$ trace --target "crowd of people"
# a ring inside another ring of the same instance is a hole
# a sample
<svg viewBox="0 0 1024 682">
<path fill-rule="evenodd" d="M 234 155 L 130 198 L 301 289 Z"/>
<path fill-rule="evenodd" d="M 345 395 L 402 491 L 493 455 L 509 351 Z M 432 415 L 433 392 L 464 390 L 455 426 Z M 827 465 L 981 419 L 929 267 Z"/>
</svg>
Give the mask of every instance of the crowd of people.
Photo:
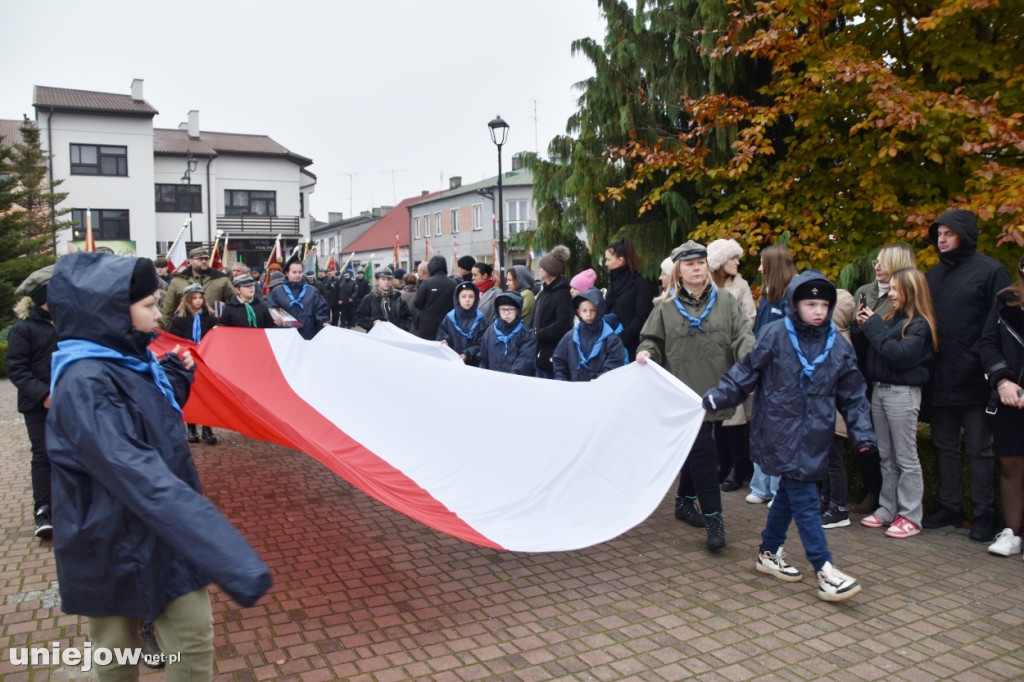
<svg viewBox="0 0 1024 682">
<path fill-rule="evenodd" d="M 156 636 L 205 671 L 212 653 L 207 582 L 216 582 L 243 605 L 254 602 L 269 586 L 267 567 L 201 494 L 188 443 L 218 442 L 209 426 L 180 423 L 195 364 L 188 350 L 157 360 L 147 348 L 158 326 L 196 344 L 217 325 L 254 328 L 293 326 L 307 340 L 329 325 L 367 329 L 385 322 L 451 348 L 466 364 L 488 370 L 563 381 L 589 381 L 630 362 L 658 363 L 703 398 L 704 418 L 678 478 L 675 518 L 703 529 L 711 552 L 727 545 L 721 494 L 750 487 L 745 500 L 769 507 L 754 569 L 784 581 L 800 581 L 803 575 L 785 559 L 784 542 L 794 520 L 823 600 L 841 602 L 862 590 L 855 579 L 835 567 L 824 530 L 850 526 L 850 516 L 898 541 L 964 522 L 961 436 L 969 462 L 970 537 L 998 556 L 1021 555 L 1024 495 L 1024 257 L 1013 280 L 999 262 L 979 253 L 976 215 L 956 208 L 937 217 L 929 232 L 939 262 L 923 273 L 907 245 L 885 245 L 873 261 L 875 280 L 850 294 L 813 269 L 798 273 L 788 247 L 776 243 L 760 251 L 760 301 L 738 271 L 746 251 L 732 239 L 682 243 L 661 262 L 661 292 L 652 292 L 633 244 L 626 237 L 609 244 L 603 254 L 609 277 L 603 291 L 592 268 L 568 277 L 569 249 L 558 245 L 538 260 L 536 274 L 519 264 L 502 274 L 464 255 L 450 276 L 446 258 L 436 255 L 411 274 L 385 267 L 374 271 L 372 288 L 362 272 L 311 273 L 295 258 L 261 282 L 240 262 L 227 273 L 209 267 L 209 252 L 201 246 L 189 252 L 189 267 L 168 276 L 165 261 L 77 253 L 32 274 L 19 288 L 18 323 L 9 331 L 7 365 L 31 442 L 31 475 L 36 536 L 53 537 L 64 610 L 89 616 L 94 640 L 115 647 L 132 638 L 136 621 L 156 624 Z M 930 422 L 938 473 L 937 507 L 924 510 L 925 483 L 917 446 L 919 421 Z M 858 505 L 849 505 L 843 450 L 849 439 L 866 489 Z M 1002 529 L 995 496 L 998 457 Z M 142 553 L 122 556 L 125 546 Z"/>
</svg>

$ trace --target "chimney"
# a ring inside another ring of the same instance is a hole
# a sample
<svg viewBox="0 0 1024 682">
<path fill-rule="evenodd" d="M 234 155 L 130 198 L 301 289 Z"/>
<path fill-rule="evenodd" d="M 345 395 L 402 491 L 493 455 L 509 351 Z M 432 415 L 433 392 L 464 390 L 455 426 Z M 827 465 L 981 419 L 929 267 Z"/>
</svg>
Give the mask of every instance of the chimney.
<svg viewBox="0 0 1024 682">
<path fill-rule="evenodd" d="M 140 102 L 144 101 L 143 94 L 143 80 L 137 78 L 132 80 L 131 91 L 131 97 L 133 101 Z"/>
<path fill-rule="evenodd" d="M 425 196 L 429 194 L 430 193 L 429 190 L 421 190 L 421 196 Z"/>
<path fill-rule="evenodd" d="M 198 139 L 200 135 L 199 130 L 199 114 L 198 110 L 190 110 L 188 113 L 188 124 L 187 129 L 189 138 L 194 139 Z"/>
<path fill-rule="evenodd" d="M 372 217 L 375 218 L 380 218 L 382 214 L 381 208 L 379 207 L 373 207 L 372 210 Z"/>
<path fill-rule="evenodd" d="M 517 171 L 523 169 L 523 161 L 521 156 L 517 154 L 512 157 L 512 166 L 511 171 Z"/>
<path fill-rule="evenodd" d="M 328 223 L 332 223 L 341 222 L 343 219 L 343 212 L 328 212 Z"/>
<path fill-rule="evenodd" d="M 461 176 L 451 176 L 449 183 L 449 190 L 460 188 L 462 180 Z"/>
</svg>

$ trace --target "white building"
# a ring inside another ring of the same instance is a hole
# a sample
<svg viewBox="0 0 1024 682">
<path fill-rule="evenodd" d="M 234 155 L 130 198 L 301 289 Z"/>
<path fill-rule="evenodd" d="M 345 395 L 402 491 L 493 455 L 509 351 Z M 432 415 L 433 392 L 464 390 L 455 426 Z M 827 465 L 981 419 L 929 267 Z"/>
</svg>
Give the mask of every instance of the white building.
<svg viewBox="0 0 1024 682">
<path fill-rule="evenodd" d="M 119 253 L 151 257 L 164 253 L 191 216 L 193 221 L 184 236 L 189 245 L 211 244 L 219 231 L 228 235 L 233 261 L 238 257 L 253 266 L 261 266 L 279 233 L 286 249 L 309 237 L 309 197 L 315 189 L 316 177 L 306 169 L 313 160 L 294 153 L 267 136 L 200 131 L 198 111 L 192 111 L 178 129 L 157 129 L 152 126 L 157 110 L 143 98 L 143 82 L 136 78 L 128 95 L 36 86 L 33 103 L 43 148 L 51 154 L 50 178 L 64 181 L 58 190 L 69 193 L 64 205 L 73 209 L 71 218 L 80 224 L 58 238 L 58 252 L 64 253 L 66 244 L 83 240 L 87 208 L 97 243 Z"/>
</svg>

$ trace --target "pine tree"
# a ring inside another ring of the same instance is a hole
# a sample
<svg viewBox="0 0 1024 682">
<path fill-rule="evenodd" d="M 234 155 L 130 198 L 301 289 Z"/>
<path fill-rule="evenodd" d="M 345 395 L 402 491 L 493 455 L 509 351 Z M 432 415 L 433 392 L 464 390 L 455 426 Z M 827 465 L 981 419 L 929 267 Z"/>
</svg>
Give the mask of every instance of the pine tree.
<svg viewBox="0 0 1024 682">
<path fill-rule="evenodd" d="M 46 248 L 56 256 L 56 237 L 59 230 L 71 226 L 72 221 L 61 221 L 60 217 L 69 214 L 72 209 L 58 207 L 66 199 L 67 193 L 52 191 L 64 181 L 56 180 L 48 188 L 47 177 L 47 163 L 51 157 L 41 149 L 39 128 L 27 117 L 19 128 L 23 140 L 13 145 L 5 170 L 18 179 L 18 185 L 14 194 L 14 202 L 27 212 L 26 237 L 46 237 Z"/>
</svg>

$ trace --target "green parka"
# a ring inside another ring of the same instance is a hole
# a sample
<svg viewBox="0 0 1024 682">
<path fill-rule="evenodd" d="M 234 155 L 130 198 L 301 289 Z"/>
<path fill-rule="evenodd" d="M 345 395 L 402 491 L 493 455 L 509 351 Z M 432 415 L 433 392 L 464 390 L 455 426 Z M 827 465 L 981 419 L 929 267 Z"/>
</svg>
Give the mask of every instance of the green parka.
<svg viewBox="0 0 1024 682">
<path fill-rule="evenodd" d="M 707 307 L 713 285 L 709 283 L 698 299 L 694 299 L 684 287 L 678 295 L 656 305 L 641 330 L 637 352 L 648 351 L 653 361 L 661 365 L 699 395 L 716 386 L 721 378 L 735 363 L 753 348 L 754 337 L 748 316 L 742 310 L 737 300 L 726 290 L 718 288 L 716 301 L 709 315 L 701 324 L 705 332 L 691 327 L 690 322 L 678 310 L 675 301 L 679 300 L 690 315 L 699 319 Z M 719 421 L 732 417 L 735 408 L 706 413 L 704 421 Z"/>
</svg>

